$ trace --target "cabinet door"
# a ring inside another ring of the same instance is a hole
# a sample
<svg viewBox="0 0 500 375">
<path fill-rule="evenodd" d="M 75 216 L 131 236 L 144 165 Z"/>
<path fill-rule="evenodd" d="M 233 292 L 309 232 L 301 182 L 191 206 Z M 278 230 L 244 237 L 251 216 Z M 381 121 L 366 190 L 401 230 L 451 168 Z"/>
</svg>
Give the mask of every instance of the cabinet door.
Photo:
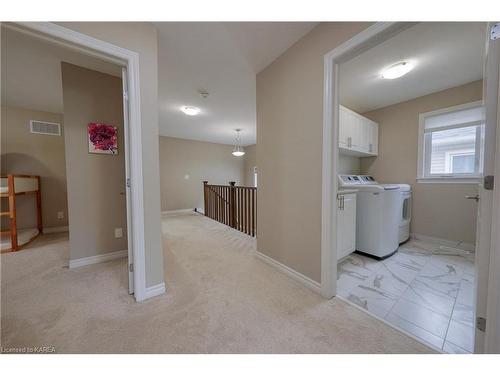
<svg viewBox="0 0 500 375">
<path fill-rule="evenodd" d="M 338 206 L 338 220 L 337 243 L 337 247 L 338 259 L 340 259 L 355 251 L 356 231 L 356 194 L 347 194 L 343 196 L 343 203 L 341 195 Z"/>
<path fill-rule="evenodd" d="M 363 127 L 363 121 L 362 117 L 355 113 L 351 113 L 352 118 L 351 123 L 351 132 L 350 130 L 351 142 L 352 148 L 358 151 L 363 151 L 363 140 L 364 134 Z"/>
<path fill-rule="evenodd" d="M 347 148 L 348 146 L 349 130 L 350 124 L 350 120 L 349 113 L 345 107 L 341 106 L 339 106 L 339 146 L 342 147 Z"/>
<path fill-rule="evenodd" d="M 377 155 L 378 155 L 378 131 L 379 127 L 378 123 L 373 122 L 372 133 L 372 145 L 373 143 L 372 150 L 372 154 Z"/>
<path fill-rule="evenodd" d="M 371 127 L 370 120 L 364 117 L 360 116 L 360 134 L 361 132 L 360 141 L 360 151 L 367 153 L 369 152 L 371 139 Z"/>
<path fill-rule="evenodd" d="M 376 155 L 378 154 L 378 124 L 372 121 L 367 119 L 366 125 L 368 130 L 367 147 L 367 151 L 369 154 Z"/>
</svg>

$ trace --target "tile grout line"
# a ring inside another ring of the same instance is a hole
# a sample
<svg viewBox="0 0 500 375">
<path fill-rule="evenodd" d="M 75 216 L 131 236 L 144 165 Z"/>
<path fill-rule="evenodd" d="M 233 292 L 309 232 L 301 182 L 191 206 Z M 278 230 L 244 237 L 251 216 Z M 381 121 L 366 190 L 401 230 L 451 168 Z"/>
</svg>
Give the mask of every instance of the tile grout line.
<svg viewBox="0 0 500 375">
<path fill-rule="evenodd" d="M 385 319 L 393 310 L 396 304 L 401 300 L 404 293 L 410 288 L 410 284 L 417 278 L 420 273 L 421 269 L 423 269 L 427 264 L 429 262 L 432 255 L 432 253 L 430 257 L 429 255 L 429 258 L 424 264 L 412 280 L 408 283 L 407 287 L 406 287 L 387 313 L 384 318 Z M 398 251 L 399 253 L 399 248 Z"/>
</svg>

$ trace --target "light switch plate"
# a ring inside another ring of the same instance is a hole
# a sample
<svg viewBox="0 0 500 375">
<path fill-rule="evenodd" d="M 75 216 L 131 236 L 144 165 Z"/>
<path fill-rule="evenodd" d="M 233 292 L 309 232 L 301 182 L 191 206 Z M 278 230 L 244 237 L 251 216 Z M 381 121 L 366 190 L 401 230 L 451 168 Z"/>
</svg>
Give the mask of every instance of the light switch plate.
<svg viewBox="0 0 500 375">
<path fill-rule="evenodd" d="M 121 228 L 115 228 L 115 238 L 122 238 L 123 236 L 123 229 Z"/>
</svg>

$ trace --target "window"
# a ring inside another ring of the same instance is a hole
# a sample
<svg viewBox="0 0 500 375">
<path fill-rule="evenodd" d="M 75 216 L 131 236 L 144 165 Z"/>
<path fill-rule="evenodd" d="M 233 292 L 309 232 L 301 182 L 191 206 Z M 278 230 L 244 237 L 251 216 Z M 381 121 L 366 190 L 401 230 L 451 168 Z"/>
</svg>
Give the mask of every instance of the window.
<svg viewBox="0 0 500 375">
<path fill-rule="evenodd" d="M 475 182 L 482 176 L 484 133 L 484 113 L 481 101 L 426 113 L 420 115 L 418 180 L 425 182 L 436 182 L 453 180 L 455 182 Z"/>
</svg>

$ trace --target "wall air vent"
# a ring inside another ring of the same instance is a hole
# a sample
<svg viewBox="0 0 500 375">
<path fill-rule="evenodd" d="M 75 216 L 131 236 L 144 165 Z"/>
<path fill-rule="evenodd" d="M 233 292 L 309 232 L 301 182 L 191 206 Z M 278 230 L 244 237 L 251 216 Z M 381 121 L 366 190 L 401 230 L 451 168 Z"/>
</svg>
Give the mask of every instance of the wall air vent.
<svg viewBox="0 0 500 375">
<path fill-rule="evenodd" d="M 61 134 L 61 126 L 59 123 L 55 123 L 43 121 L 34 120 L 30 120 L 30 132 L 36 134 L 51 135 L 60 136 Z"/>
</svg>

